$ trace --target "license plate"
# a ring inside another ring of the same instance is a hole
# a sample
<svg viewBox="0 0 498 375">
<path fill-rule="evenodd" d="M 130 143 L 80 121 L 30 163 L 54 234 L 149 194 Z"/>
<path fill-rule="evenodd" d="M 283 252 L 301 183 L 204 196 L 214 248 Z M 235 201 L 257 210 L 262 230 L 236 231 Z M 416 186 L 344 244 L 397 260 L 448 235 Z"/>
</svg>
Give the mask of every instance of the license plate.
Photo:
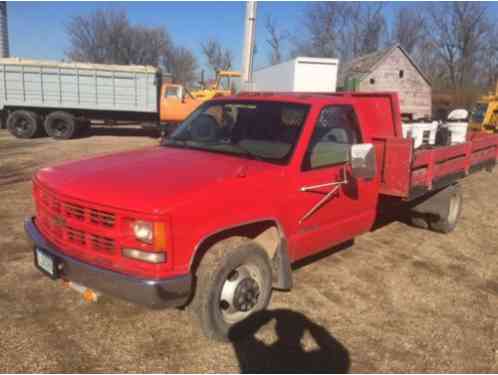
<svg viewBox="0 0 498 375">
<path fill-rule="evenodd" d="M 41 249 L 37 248 L 35 250 L 35 263 L 38 268 L 47 273 L 51 278 L 57 278 L 57 274 L 56 263 L 55 258 L 48 254 Z"/>
</svg>

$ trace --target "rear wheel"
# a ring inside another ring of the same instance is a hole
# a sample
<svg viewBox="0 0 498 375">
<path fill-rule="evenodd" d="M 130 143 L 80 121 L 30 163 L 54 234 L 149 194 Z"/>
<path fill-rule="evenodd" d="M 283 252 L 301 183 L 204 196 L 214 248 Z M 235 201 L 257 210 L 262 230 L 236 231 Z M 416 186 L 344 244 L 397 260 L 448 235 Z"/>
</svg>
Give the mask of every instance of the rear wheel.
<svg viewBox="0 0 498 375">
<path fill-rule="evenodd" d="M 427 229 L 429 228 L 429 224 L 426 216 L 424 215 L 419 214 L 415 213 L 412 213 L 411 217 L 410 215 L 410 221 L 412 225 L 418 228 Z"/>
<path fill-rule="evenodd" d="M 44 125 L 46 131 L 48 135 L 55 139 L 68 139 L 73 138 L 76 134 L 78 130 L 78 125 L 76 120 L 72 114 L 66 112 L 59 111 L 50 113 L 46 118 Z"/>
<path fill-rule="evenodd" d="M 448 233 L 453 231 L 456 227 L 459 218 L 461 214 L 463 200 L 462 195 L 460 189 L 456 188 L 451 192 L 449 199 L 447 213 L 438 217 L 438 218 L 429 222 L 430 228 L 435 231 L 443 233 Z"/>
<path fill-rule="evenodd" d="M 197 285 L 193 305 L 205 335 L 209 338 L 226 341 L 232 326 L 242 321 L 255 312 L 266 308 L 271 297 L 272 281 L 272 273 L 270 261 L 264 249 L 256 243 L 247 239 L 238 237 L 226 240 L 217 244 L 207 252 L 202 260 L 197 273 Z"/>
<path fill-rule="evenodd" d="M 39 116 L 35 113 L 30 111 L 20 110 L 16 110 L 10 114 L 7 120 L 7 127 L 10 133 L 14 136 L 18 138 L 32 138 L 36 136 L 41 135 L 42 131 L 40 124 Z"/>
</svg>

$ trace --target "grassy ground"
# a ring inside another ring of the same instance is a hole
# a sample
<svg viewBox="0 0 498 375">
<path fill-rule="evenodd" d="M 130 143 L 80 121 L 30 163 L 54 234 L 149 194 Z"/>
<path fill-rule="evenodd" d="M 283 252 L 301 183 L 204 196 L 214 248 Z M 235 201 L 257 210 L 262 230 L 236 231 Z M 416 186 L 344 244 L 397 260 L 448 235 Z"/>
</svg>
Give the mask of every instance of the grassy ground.
<svg viewBox="0 0 498 375">
<path fill-rule="evenodd" d="M 38 168 L 60 160 L 74 159 L 97 153 L 136 148 L 158 143 L 148 131 L 129 129 L 99 130 L 84 138 L 59 142 L 50 139 L 18 140 L 0 129 L 0 372 L 183 372 L 320 371 L 383 371 L 453 371 L 466 372 L 498 370 L 498 172 L 477 174 L 463 181 L 464 210 L 457 230 L 448 236 L 415 229 L 397 221 L 356 239 L 354 246 L 329 252 L 328 256 L 298 268 L 294 274 L 295 288 L 289 293 L 275 292 L 268 312 L 259 317 L 264 325 L 247 340 L 234 344 L 208 343 L 187 311 L 175 310 L 153 311 L 108 297 L 101 298 L 97 304 L 85 304 L 76 292 L 63 288 L 40 274 L 33 266 L 32 251 L 23 232 L 23 218 L 33 213 L 34 208 L 31 199 L 31 174 Z"/>
</svg>

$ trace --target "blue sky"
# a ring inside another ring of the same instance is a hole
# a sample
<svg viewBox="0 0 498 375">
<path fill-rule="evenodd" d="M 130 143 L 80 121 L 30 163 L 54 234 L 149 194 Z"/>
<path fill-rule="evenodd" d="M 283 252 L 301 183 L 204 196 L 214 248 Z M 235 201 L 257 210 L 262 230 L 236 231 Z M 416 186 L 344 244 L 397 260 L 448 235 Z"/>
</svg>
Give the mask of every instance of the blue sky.
<svg viewBox="0 0 498 375">
<path fill-rule="evenodd" d="M 200 43 L 210 37 L 215 37 L 234 52 L 235 60 L 235 69 L 240 69 L 240 60 L 244 28 L 245 2 L 95 2 L 8 2 L 8 21 L 11 55 L 25 58 L 48 59 L 62 59 L 69 46 L 65 31 L 65 25 L 72 16 L 91 12 L 98 8 L 105 9 L 113 8 L 126 9 L 131 22 L 151 26 L 165 26 L 175 43 L 190 48 L 198 56 L 200 64 L 204 63 L 200 51 Z M 301 21 L 308 4 L 304 2 L 258 2 L 257 15 L 257 31 L 256 42 L 258 49 L 255 63 L 256 67 L 267 64 L 266 33 L 263 26 L 266 16 L 271 14 L 280 26 L 284 27 L 293 33 L 299 33 Z M 390 2 L 386 4 L 386 14 L 389 19 L 400 3 Z M 496 13 L 496 3 L 491 6 Z M 412 2 L 409 6 L 417 6 Z"/>
<path fill-rule="evenodd" d="M 201 65 L 204 61 L 200 53 L 200 43 L 210 37 L 215 37 L 234 52 L 235 60 L 235 69 L 240 68 L 240 60 L 244 28 L 245 2 L 73 2 L 8 2 L 8 20 L 11 55 L 25 58 L 62 59 L 69 46 L 65 31 L 65 25 L 72 16 L 91 12 L 98 8 L 105 9 L 111 8 L 126 9 L 131 22 L 152 26 L 165 26 L 176 44 L 190 48 L 199 58 Z M 263 23 L 267 15 L 271 14 L 282 27 L 286 27 L 292 32 L 298 31 L 302 16 L 307 6 L 306 2 L 259 2 L 257 10 L 257 42 L 258 50 L 255 66 L 266 65 L 267 53 Z"/>
</svg>

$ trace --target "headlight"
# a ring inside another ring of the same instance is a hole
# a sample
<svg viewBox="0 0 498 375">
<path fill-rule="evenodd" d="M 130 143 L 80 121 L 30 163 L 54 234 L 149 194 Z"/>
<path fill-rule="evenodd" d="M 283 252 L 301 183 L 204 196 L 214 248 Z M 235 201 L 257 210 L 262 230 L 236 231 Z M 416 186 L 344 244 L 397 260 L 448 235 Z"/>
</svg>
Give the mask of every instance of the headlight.
<svg viewBox="0 0 498 375">
<path fill-rule="evenodd" d="M 150 244 L 152 244 L 153 240 L 153 224 L 149 222 L 141 221 L 135 221 L 132 225 L 133 231 L 135 236 L 137 240 Z"/>
</svg>

